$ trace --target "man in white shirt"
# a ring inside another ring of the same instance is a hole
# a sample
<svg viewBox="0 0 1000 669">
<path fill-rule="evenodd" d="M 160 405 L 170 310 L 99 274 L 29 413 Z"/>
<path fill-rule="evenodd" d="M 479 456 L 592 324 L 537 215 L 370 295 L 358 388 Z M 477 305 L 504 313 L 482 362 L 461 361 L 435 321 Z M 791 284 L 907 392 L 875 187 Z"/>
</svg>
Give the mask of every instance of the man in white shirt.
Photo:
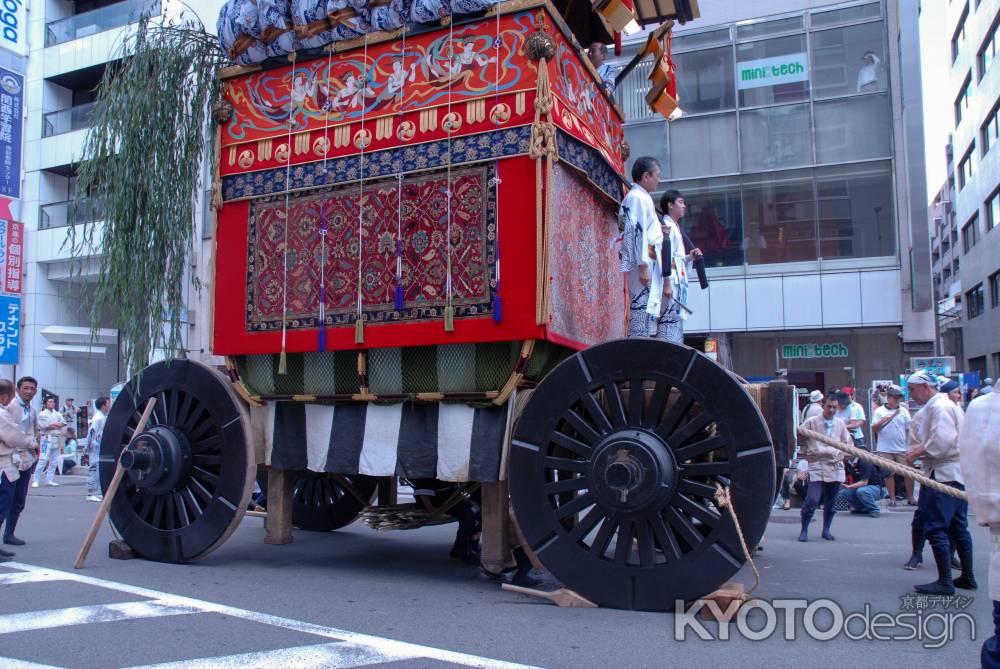
<svg viewBox="0 0 1000 669">
<path fill-rule="evenodd" d="M 899 386 L 891 385 L 886 392 L 886 404 L 880 407 L 874 412 L 872 430 L 877 442 L 876 454 L 900 464 L 906 464 L 907 436 L 911 419 L 908 409 L 902 405 L 903 393 Z M 895 476 L 885 471 L 885 481 L 889 496 L 889 506 L 896 506 L 895 489 Z M 913 481 L 907 478 L 905 483 L 907 502 L 910 506 L 915 504 L 913 497 Z"/>
<path fill-rule="evenodd" d="M 959 440 L 961 472 L 966 482 L 970 505 L 976 516 L 978 524 L 988 528 L 991 541 L 989 580 L 990 597 L 993 601 L 994 635 L 983 643 L 981 654 L 981 666 L 985 669 L 997 669 L 1000 665 L 1000 393 L 991 393 L 971 402 L 968 408 Z"/>
<path fill-rule="evenodd" d="M 812 391 L 809 395 L 809 403 L 803 410 L 801 416 L 801 422 L 804 422 L 814 416 L 822 414 L 823 410 L 823 405 L 824 395 L 819 389 Z"/>
<path fill-rule="evenodd" d="M 636 159 L 631 170 L 634 184 L 623 200 L 619 212 L 619 219 L 623 228 L 620 271 L 625 273 L 630 302 L 629 337 L 638 336 L 645 337 L 657 335 L 657 319 L 659 315 L 664 287 L 660 256 L 663 237 L 660 223 L 650 193 L 658 187 L 662 170 L 657 160 L 646 155 Z"/>
<path fill-rule="evenodd" d="M 615 66 L 606 62 L 608 53 L 608 49 L 606 45 L 600 42 L 594 42 L 588 47 L 587 54 L 589 59 L 597 71 L 602 82 L 613 94 L 615 87 Z"/>
<path fill-rule="evenodd" d="M 863 449 L 867 449 L 864 431 L 864 427 L 866 420 L 864 409 L 858 402 L 854 401 L 854 387 L 843 387 L 837 396 L 839 408 L 837 416 L 844 421 L 850 433 L 855 446 Z"/>
<path fill-rule="evenodd" d="M 971 590 L 977 589 L 972 566 L 972 539 L 967 527 L 968 502 L 925 487 L 921 489 L 918 507 L 925 535 L 932 548 L 938 572 L 938 580 L 913 587 L 921 594 L 953 596 L 956 587 Z M 909 463 L 921 458 L 925 470 L 938 482 L 961 490 L 965 488 L 959 461 L 959 437 L 964 416 L 961 409 L 936 389 L 937 379 L 925 370 L 919 370 L 908 378 L 909 394 L 915 401 L 924 405 L 921 411 L 924 415 L 915 436 L 917 443 L 906 452 Z M 951 554 L 953 544 L 957 549 L 963 575 L 953 581 L 951 571 Z"/>
<path fill-rule="evenodd" d="M 62 452 L 66 434 L 66 424 L 62 413 L 57 410 L 54 397 L 45 398 L 44 409 L 38 414 L 38 424 L 41 435 L 41 454 L 38 466 L 35 473 L 32 487 L 38 487 L 41 477 L 45 476 L 46 484 L 50 486 L 58 486 L 54 479 L 60 456 Z"/>
<path fill-rule="evenodd" d="M 95 401 L 95 414 L 91 420 L 87 438 L 88 471 L 87 478 L 87 501 L 102 502 L 102 493 L 99 480 L 99 471 L 98 467 L 100 451 L 100 445 L 109 406 L 109 399 L 102 396 Z"/>
</svg>

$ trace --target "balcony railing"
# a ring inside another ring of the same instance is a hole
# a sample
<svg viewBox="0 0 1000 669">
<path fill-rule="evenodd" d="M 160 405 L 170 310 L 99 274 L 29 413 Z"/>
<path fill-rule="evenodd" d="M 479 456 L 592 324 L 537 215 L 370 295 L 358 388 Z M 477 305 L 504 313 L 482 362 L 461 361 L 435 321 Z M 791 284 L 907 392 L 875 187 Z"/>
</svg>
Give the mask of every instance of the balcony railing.
<svg viewBox="0 0 1000 669">
<path fill-rule="evenodd" d="M 78 203 L 75 208 L 72 200 L 42 205 L 40 209 L 39 229 L 43 230 L 69 226 L 84 223 L 93 223 L 104 219 L 104 208 L 100 200 L 85 198 Z"/>
<path fill-rule="evenodd" d="M 628 122 L 658 117 L 656 113 L 652 111 L 646 101 L 646 95 L 650 88 L 649 75 L 652 70 L 653 62 L 647 59 L 636 66 L 616 88 L 616 98 Z"/>
<path fill-rule="evenodd" d="M 91 117 L 95 104 L 91 102 L 86 104 L 44 114 L 43 119 L 43 136 L 48 137 L 59 135 L 91 127 Z"/>
<path fill-rule="evenodd" d="M 45 46 L 53 46 L 123 26 L 136 21 L 144 11 L 153 16 L 160 15 L 160 0 L 127 0 L 110 5 L 54 21 L 46 25 Z"/>
</svg>

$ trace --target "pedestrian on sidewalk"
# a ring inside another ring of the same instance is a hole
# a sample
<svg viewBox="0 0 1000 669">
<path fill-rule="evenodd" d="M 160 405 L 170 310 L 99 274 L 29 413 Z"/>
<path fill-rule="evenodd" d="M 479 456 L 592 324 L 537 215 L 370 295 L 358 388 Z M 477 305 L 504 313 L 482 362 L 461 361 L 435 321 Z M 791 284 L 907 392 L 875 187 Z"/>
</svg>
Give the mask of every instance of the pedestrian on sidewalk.
<svg viewBox="0 0 1000 669">
<path fill-rule="evenodd" d="M 804 458 L 809 464 L 809 483 L 807 495 L 801 510 L 801 529 L 799 541 L 808 542 L 808 528 L 818 504 L 823 503 L 823 524 L 822 537 L 833 542 L 834 538 L 830 531 L 835 513 L 835 500 L 845 479 L 843 451 L 811 439 L 806 444 Z M 836 416 L 838 405 L 836 397 L 829 396 L 824 400 L 823 413 L 804 422 L 802 428 L 821 433 L 839 442 L 850 445 L 851 439 L 844 422 Z"/>
<path fill-rule="evenodd" d="M 873 416 L 872 430 L 877 442 L 876 455 L 900 464 L 906 464 L 907 436 L 911 419 L 908 409 L 902 405 L 903 393 L 899 386 L 891 385 L 886 392 L 886 404 L 876 410 Z M 889 497 L 889 506 L 896 506 L 895 476 L 890 472 L 883 472 Z M 905 484 L 907 504 L 911 505 L 915 504 L 913 493 L 913 480 L 906 478 Z"/>
<path fill-rule="evenodd" d="M 39 438 L 37 412 L 31 405 L 32 400 L 37 392 L 37 380 L 27 375 L 17 381 L 17 397 L 12 403 L 16 407 L 10 412 L 12 416 L 17 415 L 19 427 L 24 435 L 30 436 L 31 447 L 18 450 L 21 462 L 18 466 L 20 475 L 15 484 L 14 494 L 10 509 L 4 520 L 3 544 L 19 546 L 26 543 L 14 534 L 19 518 L 25 507 L 29 486 L 37 464 Z"/>
<path fill-rule="evenodd" d="M 968 502 L 923 486 L 920 493 L 918 504 L 924 534 L 931 545 L 938 572 L 938 579 L 934 582 L 913 586 L 918 593 L 933 595 L 954 595 L 956 587 L 973 590 L 977 588 L 972 567 L 972 539 L 967 527 Z M 919 370 L 908 378 L 909 393 L 916 401 L 924 405 L 921 410 L 925 415 L 920 423 L 916 444 L 906 453 L 910 463 L 919 458 L 930 477 L 938 482 L 961 490 L 965 488 L 959 461 L 959 437 L 964 416 L 962 410 L 943 393 L 938 392 L 934 376 L 924 370 Z M 963 574 L 953 581 L 951 571 L 952 546 L 956 547 Z"/>
<path fill-rule="evenodd" d="M 107 397 L 99 397 L 95 403 L 95 414 L 90 423 L 87 439 L 87 456 L 88 460 L 87 487 L 87 501 L 100 502 L 103 498 L 99 478 L 99 471 L 98 467 L 100 451 L 100 445 L 107 416 L 109 401 Z"/>
<path fill-rule="evenodd" d="M 823 410 L 823 405 L 824 395 L 819 389 L 812 391 L 809 395 L 809 402 L 806 407 L 802 410 L 801 418 L 801 422 L 805 422 L 808 419 L 822 414 Z"/>
<path fill-rule="evenodd" d="M 31 486 L 37 488 L 43 475 L 48 486 L 58 486 L 54 479 L 63 449 L 66 431 L 66 425 L 64 417 L 56 408 L 55 398 L 50 396 L 45 401 L 43 410 L 39 413 L 37 418 L 41 440 L 41 453 L 39 463 Z"/>
<path fill-rule="evenodd" d="M 16 402 L 11 403 L 14 393 L 13 384 L 8 380 L 0 378 L 0 518 L 5 518 L 12 507 L 17 487 L 17 481 L 24 475 L 21 470 L 23 452 L 30 460 L 34 444 L 33 439 L 22 432 L 19 426 L 20 408 Z M 0 562 L 8 562 L 16 555 L 12 552 L 0 549 Z"/>
<path fill-rule="evenodd" d="M 855 446 L 862 449 L 868 449 L 864 432 L 864 427 L 866 420 L 864 409 L 854 398 L 854 387 L 844 386 L 837 394 L 839 408 L 837 416 L 845 422 Z"/>
<path fill-rule="evenodd" d="M 993 601 L 993 635 L 984 642 L 981 653 L 981 669 L 1000 669 L 1000 393 L 990 393 L 972 402 L 967 411 L 959 440 L 960 460 L 961 471 L 966 482 L 970 505 L 976 516 L 979 525 L 989 528 L 991 543 L 989 581 L 990 596 Z"/>
</svg>

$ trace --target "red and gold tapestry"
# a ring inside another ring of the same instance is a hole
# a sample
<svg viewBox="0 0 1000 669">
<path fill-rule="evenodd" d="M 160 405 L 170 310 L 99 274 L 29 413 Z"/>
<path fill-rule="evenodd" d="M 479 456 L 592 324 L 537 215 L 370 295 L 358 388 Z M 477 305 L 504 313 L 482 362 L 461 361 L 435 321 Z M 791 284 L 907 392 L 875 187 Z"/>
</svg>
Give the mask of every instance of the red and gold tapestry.
<svg viewBox="0 0 1000 669">
<path fill-rule="evenodd" d="M 496 223 L 494 165 L 489 163 L 448 170 L 421 173 L 398 180 L 394 178 L 365 181 L 363 193 L 357 183 L 290 194 L 257 199 L 250 204 L 247 241 L 246 332 L 281 330 L 285 310 L 288 329 L 320 328 L 320 292 L 324 292 L 325 326 L 354 323 L 360 308 L 369 323 L 391 323 L 441 320 L 450 293 L 456 318 L 490 315 L 496 279 Z M 396 310 L 397 252 L 402 258 L 403 308 Z"/>
<path fill-rule="evenodd" d="M 549 273 L 551 280 L 549 339 L 573 347 L 589 346 L 624 336 L 624 322 L 622 306 L 622 278 L 618 268 L 618 258 L 613 246 L 618 230 L 616 213 L 613 205 L 572 169 L 559 162 L 553 169 L 552 190 L 552 213 L 549 254 Z"/>
</svg>

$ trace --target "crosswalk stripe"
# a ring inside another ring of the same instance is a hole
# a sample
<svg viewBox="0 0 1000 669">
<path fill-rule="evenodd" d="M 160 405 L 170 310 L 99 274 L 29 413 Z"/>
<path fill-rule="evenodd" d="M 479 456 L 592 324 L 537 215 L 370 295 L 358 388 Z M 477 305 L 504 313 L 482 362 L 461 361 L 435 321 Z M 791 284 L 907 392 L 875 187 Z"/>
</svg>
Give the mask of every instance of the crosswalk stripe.
<svg viewBox="0 0 1000 669">
<path fill-rule="evenodd" d="M 344 642 L 330 643 L 278 649 L 273 650 L 149 665 L 138 666 L 130 669 L 223 669 L 251 667 L 255 669 L 317 669 L 331 667 L 345 669 L 416 658 L 412 655 L 387 654 L 368 647 Z"/>
<path fill-rule="evenodd" d="M 0 657 L 0 667 L 7 669 L 63 669 L 65 668 L 55 666 L 21 660 L 13 658 Z"/>
<path fill-rule="evenodd" d="M 138 602 L 0 616 L 0 634 L 14 630 L 5 627 L 11 619 L 27 615 L 26 621 L 41 614 L 51 614 L 51 621 L 60 621 L 59 615 L 67 611 L 88 610 L 104 610 L 107 616 L 123 609 L 134 612 L 134 617 L 150 617 L 158 615 L 175 615 L 189 613 L 213 613 L 361 646 L 391 657 L 423 658 L 483 669 L 538 669 L 529 665 L 499 660 L 334 628 L 215 603 L 64 571 L 54 570 L 16 562 L 8 562 L 5 566 L 31 573 L 58 574 L 65 580 L 117 591 L 154 600 L 149 602 Z M 35 629 L 70 624 L 119 620 L 130 615 L 116 617 L 52 624 L 28 628 Z M 143 607 L 149 607 L 150 615 L 142 616 Z M 24 631 L 25 627 L 19 627 L 16 631 Z"/>
<path fill-rule="evenodd" d="M 4 634 L 94 623 L 189 614 L 202 612 L 200 608 L 187 605 L 156 601 L 147 602 L 129 602 L 27 612 L 0 616 L 0 635 Z"/>
<path fill-rule="evenodd" d="M 37 572 L 26 572 L 6 573 L 0 574 L 0 586 L 59 580 L 65 580 L 65 576 L 57 573 L 46 571 L 41 571 Z"/>
</svg>

